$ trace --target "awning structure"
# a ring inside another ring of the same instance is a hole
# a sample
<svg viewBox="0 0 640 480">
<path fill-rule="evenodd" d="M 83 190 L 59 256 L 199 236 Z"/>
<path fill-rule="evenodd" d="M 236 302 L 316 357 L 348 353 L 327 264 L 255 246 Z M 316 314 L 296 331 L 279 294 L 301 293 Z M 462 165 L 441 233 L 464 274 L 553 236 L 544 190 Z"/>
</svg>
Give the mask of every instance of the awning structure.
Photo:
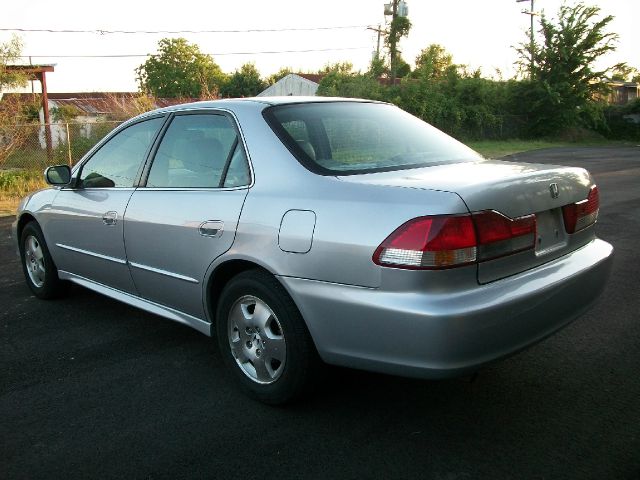
<svg viewBox="0 0 640 480">
<path fill-rule="evenodd" d="M 45 133 L 47 147 L 47 151 L 50 155 L 52 148 L 50 125 L 50 117 L 48 103 L 48 97 L 46 79 L 46 73 L 50 73 L 54 72 L 55 64 L 40 64 L 38 65 L 7 65 L 4 70 L 11 72 L 21 73 L 31 80 L 37 80 L 41 83 L 42 97 L 42 106 L 44 115 Z"/>
</svg>

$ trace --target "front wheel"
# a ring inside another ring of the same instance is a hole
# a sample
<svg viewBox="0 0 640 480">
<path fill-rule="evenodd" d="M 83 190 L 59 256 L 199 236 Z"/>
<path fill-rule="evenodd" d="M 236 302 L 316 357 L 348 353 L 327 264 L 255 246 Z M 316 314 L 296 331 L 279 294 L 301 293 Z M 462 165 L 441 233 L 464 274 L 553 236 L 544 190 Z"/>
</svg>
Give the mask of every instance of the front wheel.
<svg viewBox="0 0 640 480">
<path fill-rule="evenodd" d="M 261 270 L 251 270 L 240 274 L 233 278 L 222 292 L 216 316 L 216 326 L 218 342 L 224 361 L 231 369 L 245 391 L 256 399 L 269 404 L 282 404 L 299 397 L 307 388 L 319 364 L 317 353 L 302 317 L 293 301 L 281 284 L 271 275 Z"/>
<path fill-rule="evenodd" d="M 57 269 L 52 259 L 40 228 L 37 223 L 32 221 L 26 225 L 22 231 L 20 238 L 20 250 L 23 270 L 27 284 L 31 290 L 38 298 L 45 299 L 51 299 L 57 297 L 64 292 L 65 283 L 61 281 L 58 277 Z"/>
</svg>

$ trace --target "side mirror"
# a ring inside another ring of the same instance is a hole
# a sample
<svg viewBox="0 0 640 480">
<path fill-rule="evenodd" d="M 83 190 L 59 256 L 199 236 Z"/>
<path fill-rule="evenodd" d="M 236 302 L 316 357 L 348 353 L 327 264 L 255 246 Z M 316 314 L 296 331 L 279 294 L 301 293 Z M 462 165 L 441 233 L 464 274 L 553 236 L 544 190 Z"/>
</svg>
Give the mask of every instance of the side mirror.
<svg viewBox="0 0 640 480">
<path fill-rule="evenodd" d="M 46 182 L 51 185 L 56 186 L 61 186 L 68 185 L 71 180 L 71 170 L 69 166 L 65 165 L 58 165 L 56 166 L 52 166 L 47 168 L 44 173 Z"/>
</svg>

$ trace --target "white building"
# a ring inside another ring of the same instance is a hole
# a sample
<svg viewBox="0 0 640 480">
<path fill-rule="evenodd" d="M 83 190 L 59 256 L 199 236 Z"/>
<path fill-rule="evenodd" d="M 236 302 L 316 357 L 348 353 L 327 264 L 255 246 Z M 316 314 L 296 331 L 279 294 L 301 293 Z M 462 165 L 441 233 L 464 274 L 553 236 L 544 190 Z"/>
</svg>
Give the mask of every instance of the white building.
<svg viewBox="0 0 640 480">
<path fill-rule="evenodd" d="M 257 95 L 260 96 L 315 96 L 318 88 L 319 84 L 300 75 L 296 74 L 289 74 L 278 81 Z"/>
</svg>

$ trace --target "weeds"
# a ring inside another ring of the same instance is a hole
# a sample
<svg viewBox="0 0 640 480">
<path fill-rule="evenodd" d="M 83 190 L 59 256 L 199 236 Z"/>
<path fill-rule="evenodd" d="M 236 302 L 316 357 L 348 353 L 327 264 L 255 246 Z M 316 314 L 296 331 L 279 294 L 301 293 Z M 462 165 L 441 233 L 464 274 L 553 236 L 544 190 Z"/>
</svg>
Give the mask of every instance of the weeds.
<svg viewBox="0 0 640 480">
<path fill-rule="evenodd" d="M 34 170 L 0 170 L 0 199 L 7 200 L 10 198 L 20 198 L 36 190 L 43 188 L 47 186 L 42 172 Z"/>
</svg>

